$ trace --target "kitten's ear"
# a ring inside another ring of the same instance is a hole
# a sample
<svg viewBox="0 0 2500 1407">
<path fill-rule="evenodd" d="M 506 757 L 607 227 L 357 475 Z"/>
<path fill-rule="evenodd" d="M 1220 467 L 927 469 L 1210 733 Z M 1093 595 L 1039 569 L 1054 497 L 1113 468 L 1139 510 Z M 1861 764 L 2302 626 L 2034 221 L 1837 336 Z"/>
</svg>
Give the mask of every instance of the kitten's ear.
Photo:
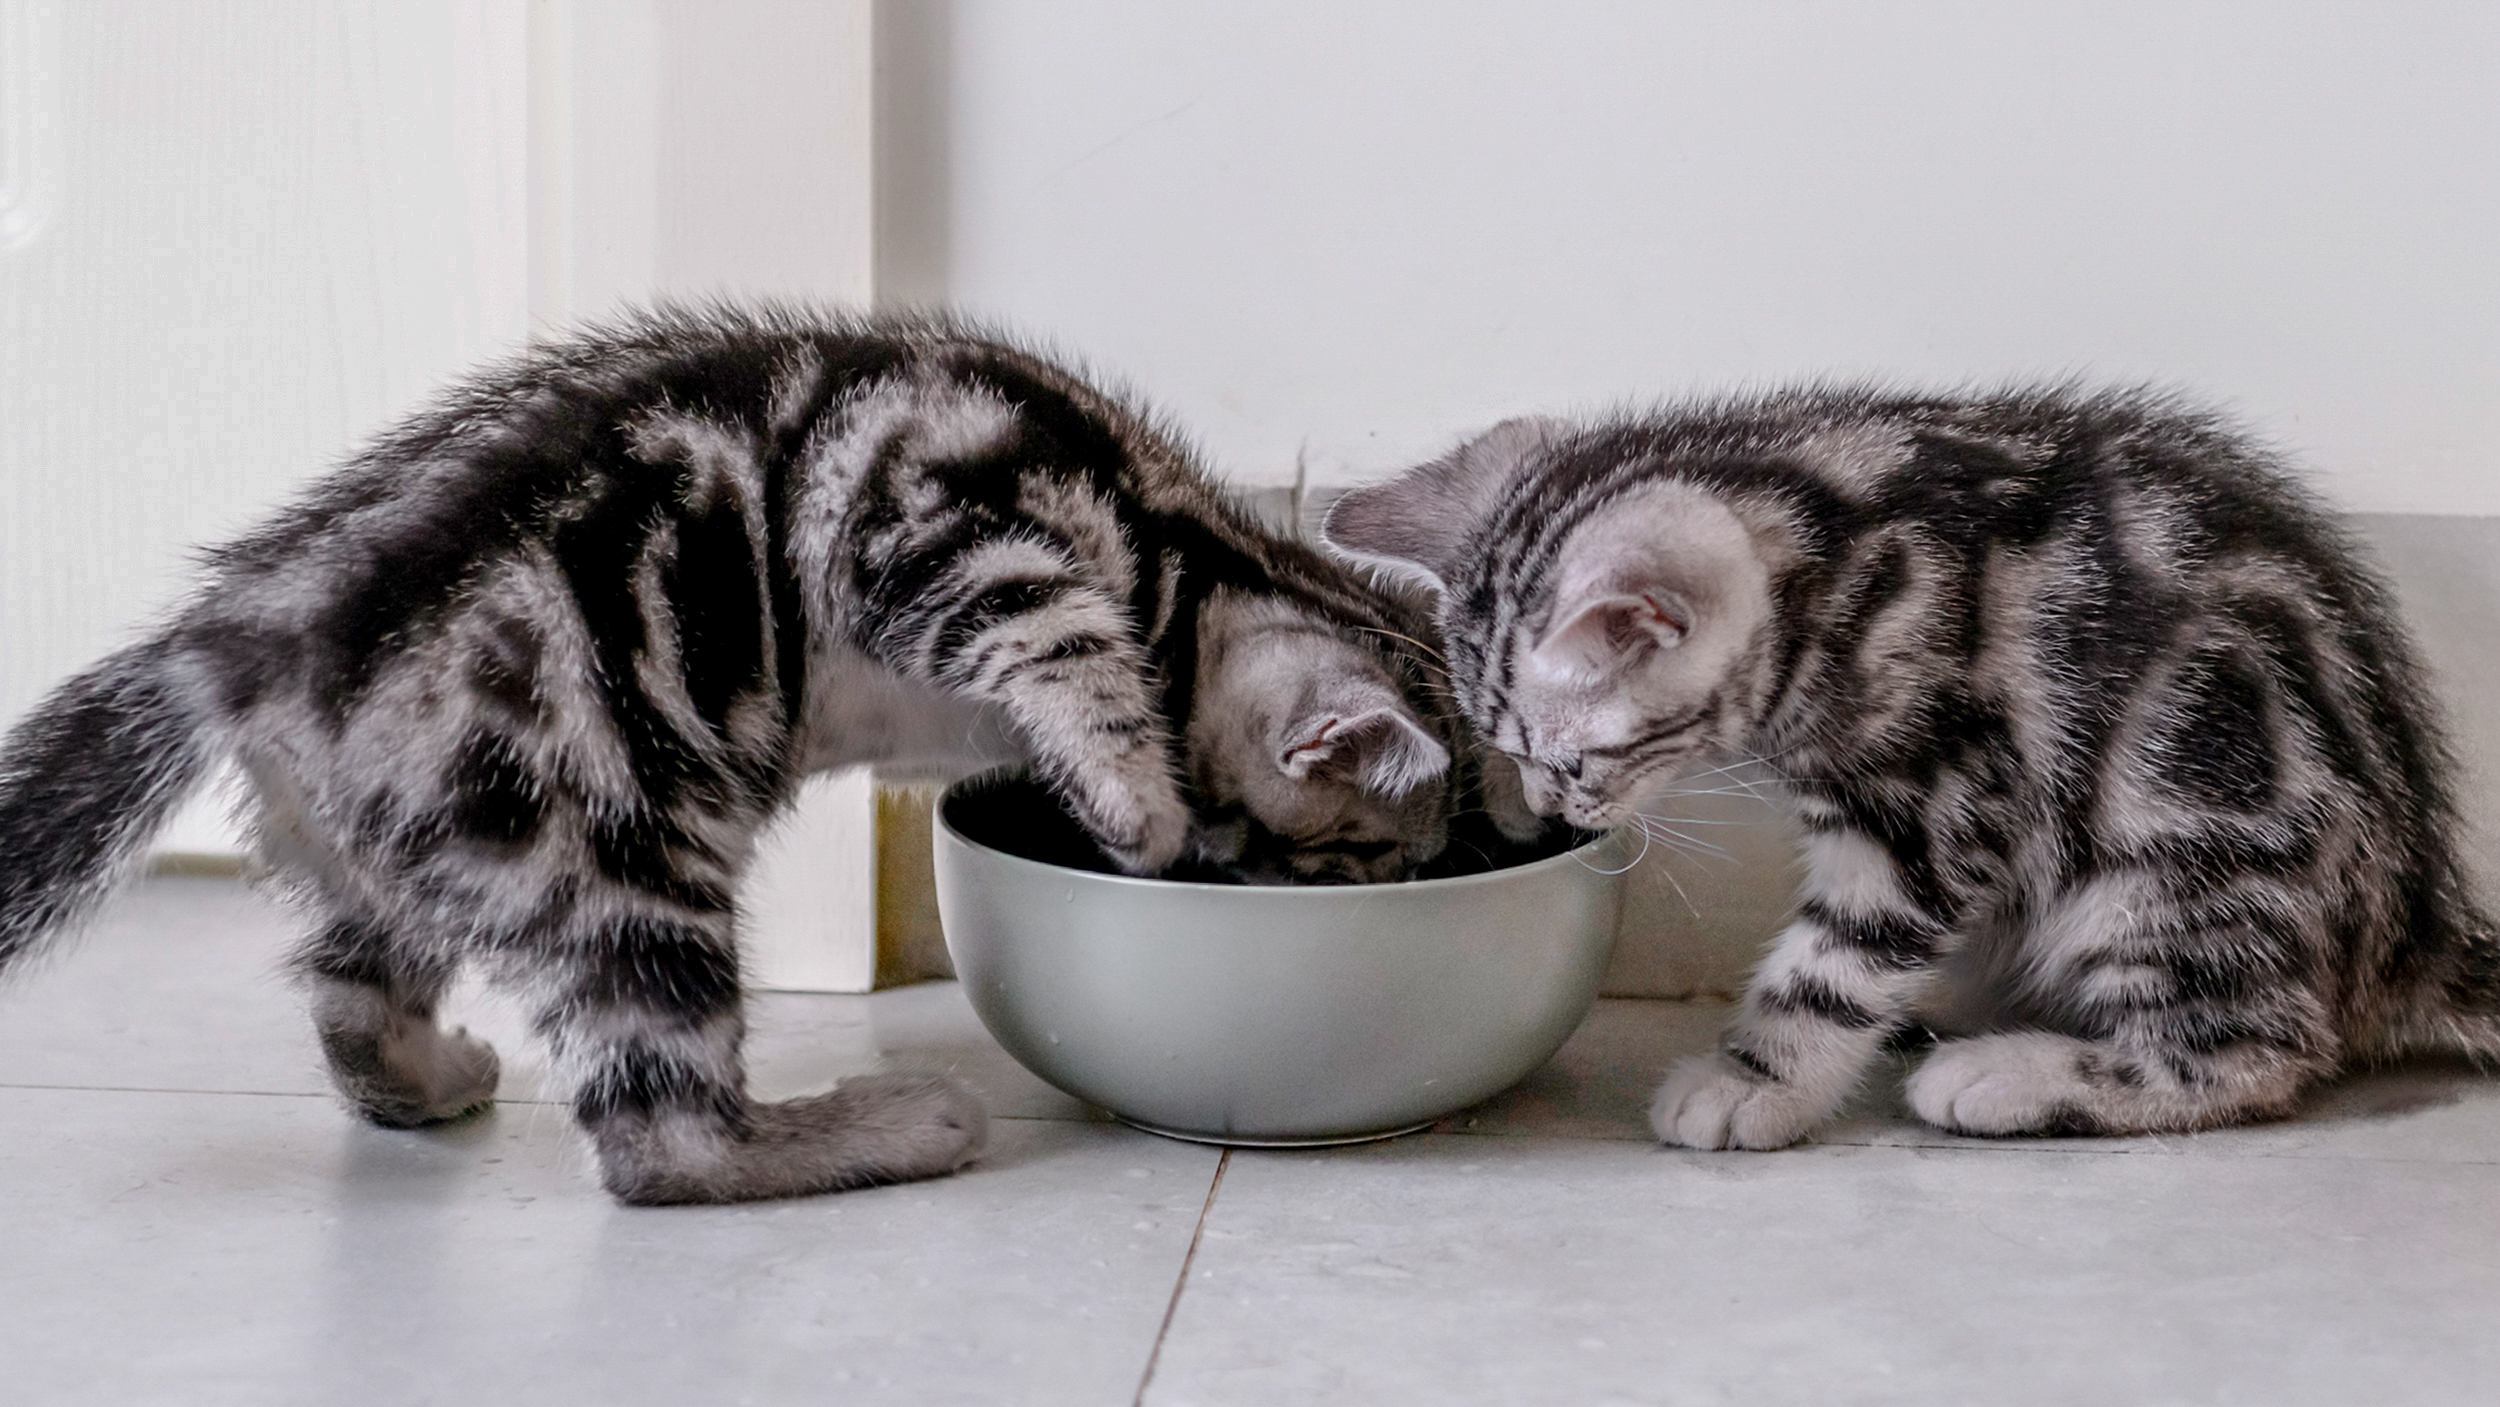
<svg viewBox="0 0 2500 1407">
<path fill-rule="evenodd" d="M 1676 647 L 1691 632 L 1691 611 L 1681 603 L 1653 592 L 1614 592 L 1590 598 L 1566 607 L 1532 652 L 1537 665 L 1570 678 L 1592 680 L 1606 676 L 1656 650 Z"/>
<path fill-rule="evenodd" d="M 1320 706 L 1286 722 L 1276 737 L 1276 769 L 1288 778 L 1303 780 L 1316 776 L 1331 776 L 1351 781 L 1367 792 L 1392 798 L 1402 796 L 1446 773 L 1452 761 L 1448 752 L 1392 695 L 1370 707 L 1344 707 L 1352 700 L 1336 699 L 1336 707 Z"/>
<path fill-rule="evenodd" d="M 1566 423 L 1548 418 L 1519 418 L 1503 422 L 1437 460 L 1407 471 L 1391 480 L 1347 493 L 1331 507 L 1322 529 L 1326 541 L 1344 556 L 1438 590 L 1444 589 L 1472 535 L 1540 451 L 1569 432 Z"/>
</svg>

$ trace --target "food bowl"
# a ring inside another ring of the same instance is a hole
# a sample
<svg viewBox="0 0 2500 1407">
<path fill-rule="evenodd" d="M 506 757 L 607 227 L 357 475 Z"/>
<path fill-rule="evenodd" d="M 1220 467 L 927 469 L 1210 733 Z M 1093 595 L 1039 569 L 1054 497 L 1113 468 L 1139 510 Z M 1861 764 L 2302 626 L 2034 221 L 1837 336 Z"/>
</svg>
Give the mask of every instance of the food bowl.
<svg viewBox="0 0 2500 1407">
<path fill-rule="evenodd" d="M 1048 792 L 1022 776 L 992 773 L 957 785 L 942 798 L 934 831 L 936 885 L 945 939 L 963 986 L 985 1026 L 1014 1057 L 1051 1084 L 1150 1132 L 1202 1142 L 1271 1147 L 1356 1142 L 1412 1131 L 1503 1090 L 1549 1059 L 1585 1016 L 1613 946 L 1624 858 L 1617 837 L 1594 838 L 1525 864 L 1454 877 L 1375 885 L 1266 887 L 1143 879 L 1099 871 L 1089 846 Z"/>
</svg>

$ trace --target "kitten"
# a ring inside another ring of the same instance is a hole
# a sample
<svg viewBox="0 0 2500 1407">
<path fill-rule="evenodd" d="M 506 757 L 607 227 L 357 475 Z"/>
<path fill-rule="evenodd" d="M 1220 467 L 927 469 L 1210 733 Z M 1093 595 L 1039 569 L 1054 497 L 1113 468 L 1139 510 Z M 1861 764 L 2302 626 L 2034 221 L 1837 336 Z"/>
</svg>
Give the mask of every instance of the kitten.
<svg viewBox="0 0 2500 1407">
<path fill-rule="evenodd" d="M 21 958 L 86 912 L 217 757 L 241 763 L 257 854 L 317 915 L 297 958 L 336 1084 L 374 1122 L 402 1127 L 456 1117 L 492 1099 L 494 1052 L 434 1019 L 444 989 L 464 962 L 525 993 L 614 1195 L 639 1203 L 758 1199 L 945 1173 L 979 1150 L 985 1115 L 964 1091 L 938 1078 L 872 1076 L 787 1104 L 747 1098 L 733 896 L 755 839 L 806 771 L 868 761 L 958 767 L 1026 756 L 1121 867 L 1150 874 L 1183 857 L 1293 878 L 1390 879 L 1442 846 L 1449 725 L 1425 699 L 1417 619 L 1337 564 L 1255 526 L 1159 424 L 1039 358 L 939 321 L 858 320 L 773 310 L 662 313 L 547 348 L 477 378 L 376 442 L 290 509 L 211 557 L 204 586 L 163 630 L 68 682 L 14 731 L 0 755 L 0 963 Z M 1212 820 L 1196 837 L 1186 777 Z"/>
<path fill-rule="evenodd" d="M 1622 822 L 1649 791 L 1701 758 L 1759 757 L 1779 773 L 1809 836 L 1805 892 L 1718 1049 L 1673 1071 L 1651 1111 L 1662 1140 L 1699 1148 L 1783 1146 L 1833 1114 L 1889 1037 L 1922 1020 L 1944 1035 L 1908 1081 L 1911 1108 L 1936 1127 L 1972 1135 L 2190 1130 L 2288 1112 L 2307 1085 L 2350 1065 L 2431 1050 L 2500 1057 L 2500 942 L 2460 876 L 2446 754 L 2429 694 L 2385 586 L 2270 452 L 2161 396 L 2045 390 L 1935 400 L 1850 389 L 1809 389 L 1594 423 L 1511 422 L 1432 464 L 1339 501 L 1327 533 L 1346 552 L 1435 586 L 1456 698 L 1482 736 L 1519 761 L 1532 804 L 1588 827 Z"/>
</svg>

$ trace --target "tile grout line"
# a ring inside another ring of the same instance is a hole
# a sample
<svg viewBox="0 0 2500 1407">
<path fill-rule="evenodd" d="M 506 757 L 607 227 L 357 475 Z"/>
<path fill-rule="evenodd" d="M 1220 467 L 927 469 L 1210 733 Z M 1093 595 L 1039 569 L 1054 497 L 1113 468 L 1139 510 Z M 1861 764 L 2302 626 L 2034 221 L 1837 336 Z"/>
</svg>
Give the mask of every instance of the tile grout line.
<svg viewBox="0 0 2500 1407">
<path fill-rule="evenodd" d="M 124 1093 L 187 1096 L 269 1098 L 335 1101 L 338 1097 L 334 1091 L 215 1089 L 163 1086 L 128 1086 L 27 1082 L 0 1080 L 0 1090 L 84 1093 Z M 990 1113 L 991 1120 L 1108 1125 L 1116 1120 L 1041 1114 Z M 569 1101 L 539 1097 L 497 1097 L 493 1102 L 497 1106 L 570 1107 Z"/>
<path fill-rule="evenodd" d="M 258 1098 L 331 1099 L 336 1097 L 329 1091 L 316 1092 L 276 1090 L 199 1089 L 174 1087 L 89 1085 L 0 1081 L 0 1089 L 58 1092 L 139 1093 L 149 1094 L 223 1096 Z"/>
<path fill-rule="evenodd" d="M 1232 1149 L 1227 1147 L 1222 1153 L 1163 1317 L 1131 1407 L 1141 1407 L 1158 1366 L 1161 1352 L 1175 1317 L 1220 1187 L 1229 1166 Z"/>
</svg>

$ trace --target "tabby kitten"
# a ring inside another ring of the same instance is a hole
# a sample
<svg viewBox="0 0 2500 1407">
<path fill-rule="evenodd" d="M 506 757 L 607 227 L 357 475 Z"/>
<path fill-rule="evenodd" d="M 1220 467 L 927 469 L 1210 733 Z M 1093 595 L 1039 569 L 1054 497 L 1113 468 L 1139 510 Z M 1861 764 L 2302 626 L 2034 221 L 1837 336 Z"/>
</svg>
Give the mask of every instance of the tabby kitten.
<svg viewBox="0 0 2500 1407">
<path fill-rule="evenodd" d="M 1149 874 L 1183 857 L 1303 878 L 1390 878 L 1439 849 L 1449 738 L 1408 703 L 1425 682 L 1408 614 L 1320 555 L 1257 528 L 1158 424 L 1041 359 L 939 321 L 859 320 L 771 310 L 662 313 L 548 348 L 477 378 L 376 443 L 271 522 L 212 556 L 205 584 L 165 629 L 62 686 L 0 750 L 0 963 L 21 958 L 87 910 L 218 757 L 241 763 L 257 852 L 318 916 L 297 957 L 336 1084 L 366 1117 L 396 1127 L 453 1118 L 491 1099 L 499 1068 L 491 1049 L 434 1019 L 448 982 L 469 961 L 526 995 L 615 1196 L 643 1203 L 760 1199 L 947 1172 L 977 1152 L 986 1120 L 967 1093 L 938 1078 L 881 1076 L 777 1105 L 746 1096 L 733 896 L 756 837 L 807 771 L 866 761 L 959 767 L 1026 755 L 1121 866 Z M 1189 776 L 1212 823 L 1194 837 Z"/>
<path fill-rule="evenodd" d="M 1341 548 L 1435 586 L 1457 697 L 1476 729 L 1519 762 L 1533 805 L 1588 827 L 1622 822 L 1651 790 L 1700 759 L 1758 757 L 1779 773 L 1809 836 L 1805 892 L 1718 1049 L 1673 1071 L 1651 1111 L 1662 1140 L 1698 1148 L 1781 1147 L 1833 1114 L 1888 1038 L 1921 1021 L 1943 1036 L 1908 1081 L 1912 1109 L 1935 1126 L 1972 1135 L 2189 1130 L 2288 1112 L 2306 1086 L 2349 1065 L 2428 1050 L 2500 1056 L 2500 946 L 2459 873 L 2447 756 L 2422 674 L 2383 584 L 2271 453 L 2160 396 L 2053 389 L 1934 400 L 1852 389 L 1809 389 L 1594 423 L 1511 422 L 1431 465 L 1340 501 L 1327 530 Z"/>
</svg>

